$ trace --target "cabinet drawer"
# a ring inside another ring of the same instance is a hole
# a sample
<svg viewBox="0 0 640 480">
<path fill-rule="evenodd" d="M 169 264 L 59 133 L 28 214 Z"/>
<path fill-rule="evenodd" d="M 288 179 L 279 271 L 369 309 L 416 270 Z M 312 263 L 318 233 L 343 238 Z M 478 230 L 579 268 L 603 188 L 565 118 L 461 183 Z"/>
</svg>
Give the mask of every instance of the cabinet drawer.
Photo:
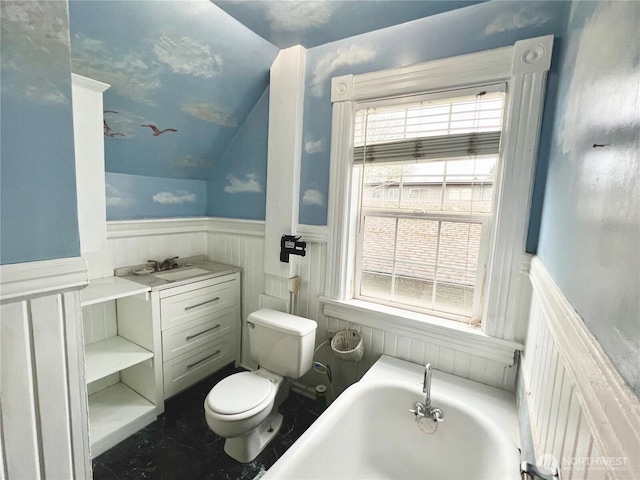
<svg viewBox="0 0 640 480">
<path fill-rule="evenodd" d="M 184 354 L 198 347 L 214 340 L 235 330 L 238 319 L 237 308 L 231 308 L 202 318 L 162 331 L 163 363 L 179 355 Z"/>
<path fill-rule="evenodd" d="M 163 365 L 164 387 L 164 399 L 168 398 L 185 389 L 231 362 L 235 360 L 237 349 L 237 332 L 233 332 L 225 336 L 166 362 Z"/>
<path fill-rule="evenodd" d="M 237 289 L 236 280 L 216 285 L 197 289 L 161 299 L 161 321 L 163 330 L 203 317 L 236 305 L 237 301 Z"/>
</svg>

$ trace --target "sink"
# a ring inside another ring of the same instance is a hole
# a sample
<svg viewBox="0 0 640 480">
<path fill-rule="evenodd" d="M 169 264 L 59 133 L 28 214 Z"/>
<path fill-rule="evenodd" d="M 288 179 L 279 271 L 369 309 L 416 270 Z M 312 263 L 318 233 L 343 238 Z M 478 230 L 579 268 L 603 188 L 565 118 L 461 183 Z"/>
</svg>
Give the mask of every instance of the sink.
<svg viewBox="0 0 640 480">
<path fill-rule="evenodd" d="M 176 281 L 211 273 L 210 270 L 195 267 L 193 268 L 180 269 L 164 273 L 158 273 L 154 275 L 155 277 L 166 280 L 171 281 Z"/>
</svg>

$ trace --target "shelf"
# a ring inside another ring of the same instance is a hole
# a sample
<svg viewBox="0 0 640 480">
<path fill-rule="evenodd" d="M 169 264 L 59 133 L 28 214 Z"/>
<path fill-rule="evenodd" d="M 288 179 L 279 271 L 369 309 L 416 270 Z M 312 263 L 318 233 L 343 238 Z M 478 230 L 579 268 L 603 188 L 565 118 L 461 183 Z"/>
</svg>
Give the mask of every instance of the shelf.
<svg viewBox="0 0 640 480">
<path fill-rule="evenodd" d="M 150 287 L 115 276 L 95 279 L 90 280 L 89 285 L 81 293 L 81 306 L 86 306 L 125 297 L 150 292 Z"/>
<path fill-rule="evenodd" d="M 154 357 L 153 353 L 119 336 L 116 336 L 85 346 L 85 353 L 86 383 L 90 383 Z"/>
<path fill-rule="evenodd" d="M 156 406 L 122 383 L 118 383 L 106 389 L 89 396 L 89 412 L 90 434 L 92 454 L 94 458 L 121 441 L 136 431 L 156 420 Z"/>
</svg>

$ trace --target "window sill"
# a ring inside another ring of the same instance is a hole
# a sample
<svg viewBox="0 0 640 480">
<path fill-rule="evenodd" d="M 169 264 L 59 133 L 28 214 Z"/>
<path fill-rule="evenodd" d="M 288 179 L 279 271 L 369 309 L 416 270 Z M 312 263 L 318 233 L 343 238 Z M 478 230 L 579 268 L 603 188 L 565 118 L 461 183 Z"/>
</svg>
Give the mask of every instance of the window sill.
<svg viewBox="0 0 640 480">
<path fill-rule="evenodd" d="M 523 350 L 523 345 L 519 343 L 491 337 L 479 330 L 461 323 L 429 315 L 409 311 L 359 300 L 350 300 L 342 301 L 321 297 L 320 302 L 324 305 L 323 312 L 326 316 L 393 333 L 400 333 L 427 342 L 502 363 L 509 366 L 514 364 L 515 352 Z"/>
</svg>

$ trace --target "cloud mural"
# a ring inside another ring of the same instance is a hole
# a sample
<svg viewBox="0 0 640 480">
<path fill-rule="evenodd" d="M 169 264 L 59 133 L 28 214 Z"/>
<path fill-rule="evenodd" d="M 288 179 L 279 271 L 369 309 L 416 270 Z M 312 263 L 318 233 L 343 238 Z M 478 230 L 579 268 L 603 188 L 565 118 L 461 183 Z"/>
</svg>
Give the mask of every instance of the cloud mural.
<svg viewBox="0 0 640 480">
<path fill-rule="evenodd" d="M 376 52 L 368 46 L 351 45 L 350 47 L 340 47 L 335 51 L 327 53 L 319 59 L 312 72 L 311 91 L 312 95 L 319 97 L 323 96 L 324 88 L 332 74 L 337 70 L 344 67 L 351 66 L 371 61 L 376 56 Z"/>
<path fill-rule="evenodd" d="M 192 38 L 178 35 L 172 32 L 165 32 L 153 43 L 153 51 L 157 59 L 171 68 L 174 73 L 190 75 L 206 79 L 212 78 L 219 74 L 222 68 L 223 62 L 221 55 L 211 53 L 208 45 L 199 42 Z"/>
<path fill-rule="evenodd" d="M 307 189 L 304 193 L 302 200 L 303 204 L 313 206 L 321 206 L 321 207 L 325 205 L 325 197 L 323 193 L 317 190 L 313 189 Z"/>
<path fill-rule="evenodd" d="M 182 2 L 131 2 L 79 1 L 68 2 L 73 72 L 112 85 L 104 94 L 104 108 L 118 113 L 105 113 L 105 168 L 107 172 L 163 178 L 206 180 L 268 84 L 270 67 L 279 50 L 262 38 L 248 32 L 246 28 L 208 0 L 190 0 Z M 169 210 L 166 204 L 154 203 L 150 197 L 161 191 L 176 192 L 180 186 L 153 188 L 142 181 L 146 189 L 130 192 L 138 201 L 134 217 L 166 215 Z M 184 213 L 190 216 L 200 208 L 200 195 L 195 203 L 173 204 L 172 216 Z M 228 174 L 234 171 L 225 171 L 220 173 L 220 194 Z M 266 122 L 258 128 L 266 130 Z M 239 168 L 242 173 L 251 170 Z"/>
<path fill-rule="evenodd" d="M 5 2 L 1 2 L 2 30 L 2 50 L 1 63 L 3 71 L 2 93 L 46 105 L 61 105 L 70 103 L 70 94 L 68 79 L 68 66 L 57 63 L 58 58 L 68 58 L 69 46 L 67 16 L 66 6 L 57 2 Z"/>
<path fill-rule="evenodd" d="M 218 125 L 229 127 L 237 127 L 238 123 L 233 114 L 213 104 L 205 102 L 190 102 L 182 106 L 182 112 L 186 113 L 198 119 L 214 123 Z"/>
<path fill-rule="evenodd" d="M 232 194 L 239 193 L 262 193 L 262 187 L 256 178 L 256 175 L 252 174 L 246 174 L 244 180 L 233 175 L 229 175 L 227 178 L 227 183 L 224 188 L 224 192 Z"/>
<path fill-rule="evenodd" d="M 102 41 L 90 38 L 82 34 L 75 34 L 72 39 L 72 64 L 74 72 L 109 84 L 116 93 L 128 97 L 134 101 L 152 106 L 156 106 L 156 97 L 161 85 L 159 78 L 161 67 L 156 63 L 145 61 L 140 54 L 132 52 L 117 52 L 107 48 Z"/>
<path fill-rule="evenodd" d="M 122 220 L 142 218 L 165 218 L 185 216 L 201 216 L 206 214 L 206 205 L 207 189 L 205 181 L 185 179 L 172 179 L 105 172 L 106 174 L 107 220 Z"/>
<path fill-rule="evenodd" d="M 316 139 L 312 136 L 308 136 L 305 140 L 304 149 L 307 154 L 312 154 L 319 153 L 325 151 L 325 143 L 324 139 Z"/>
<path fill-rule="evenodd" d="M 309 1 L 283 1 L 271 2 L 267 3 L 267 18 L 273 31 L 295 32 L 307 30 L 313 28 L 318 28 L 328 23 L 334 11 L 334 6 L 331 2 L 323 0 Z"/>
<path fill-rule="evenodd" d="M 110 208 L 117 207 L 125 207 L 129 206 L 134 203 L 135 203 L 133 199 L 126 196 L 122 194 L 118 188 L 107 182 L 105 186 L 106 198 L 106 206 Z"/>
<path fill-rule="evenodd" d="M 187 36 L 182 36 L 170 31 L 143 41 L 153 53 L 153 58 L 137 50 L 117 51 L 106 46 L 103 41 L 91 38 L 83 34 L 75 34 L 72 39 L 72 62 L 74 71 L 90 78 L 94 78 L 107 83 L 119 94 L 138 102 L 152 106 L 157 104 L 157 96 L 162 87 L 160 76 L 165 68 L 174 73 L 188 75 L 205 79 L 213 78 L 221 72 L 223 61 L 221 56 L 211 52 L 209 46 Z"/>
<path fill-rule="evenodd" d="M 516 30 L 527 27 L 539 27 L 551 20 L 549 12 L 542 12 L 530 7 L 524 7 L 519 12 L 513 13 L 504 13 L 497 16 L 494 21 L 485 28 L 484 33 L 487 35 Z"/>
<path fill-rule="evenodd" d="M 152 196 L 152 198 L 155 203 L 166 204 L 173 204 L 192 203 L 196 203 L 196 194 L 183 190 L 179 190 L 174 192 L 168 191 L 163 191 L 159 192 Z"/>
<path fill-rule="evenodd" d="M 194 155 L 183 155 L 183 156 L 176 158 L 172 160 L 172 164 L 178 167 L 195 168 L 199 168 L 210 167 L 213 163 L 208 159 Z"/>
</svg>

